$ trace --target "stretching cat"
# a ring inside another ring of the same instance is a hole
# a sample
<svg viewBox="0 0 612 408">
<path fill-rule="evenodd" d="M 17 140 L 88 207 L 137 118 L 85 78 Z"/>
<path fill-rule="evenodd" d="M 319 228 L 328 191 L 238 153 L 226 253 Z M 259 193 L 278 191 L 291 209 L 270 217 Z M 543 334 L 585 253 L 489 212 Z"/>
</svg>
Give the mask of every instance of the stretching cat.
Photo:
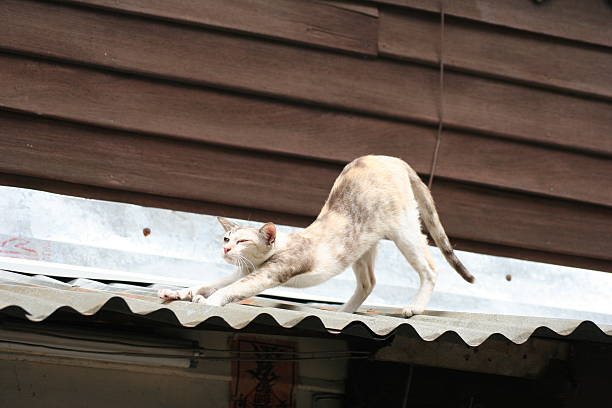
<svg viewBox="0 0 612 408">
<path fill-rule="evenodd" d="M 159 291 L 160 298 L 188 300 L 218 306 L 248 298 L 275 286 L 306 287 L 321 283 L 340 273 L 351 264 L 356 277 L 357 286 L 353 296 L 338 310 L 351 313 L 355 312 L 372 291 L 375 284 L 374 263 L 378 241 L 384 238 L 392 240 L 419 275 L 420 286 L 413 302 L 402 310 L 406 317 L 423 312 L 430 299 L 437 277 L 425 236 L 421 231 L 420 214 L 428 231 L 450 265 L 468 282 L 474 282 L 474 278 L 456 257 L 441 224 L 428 188 L 409 165 L 400 159 L 386 156 L 364 156 L 349 163 L 335 181 L 330 194 L 317 219 L 304 230 L 288 235 L 278 233 L 274 224 L 268 223 L 259 228 L 242 227 L 223 218 L 218 218 L 225 230 L 223 251 L 224 260 L 239 267 L 234 273 L 214 283 L 176 291 L 164 289 Z"/>
</svg>

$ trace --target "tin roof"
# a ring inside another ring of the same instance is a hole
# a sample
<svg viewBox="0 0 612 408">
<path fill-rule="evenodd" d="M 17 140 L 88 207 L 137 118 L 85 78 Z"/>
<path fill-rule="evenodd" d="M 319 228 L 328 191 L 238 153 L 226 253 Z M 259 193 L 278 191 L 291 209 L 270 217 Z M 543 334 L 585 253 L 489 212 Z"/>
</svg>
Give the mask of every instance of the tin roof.
<svg viewBox="0 0 612 408">
<path fill-rule="evenodd" d="M 191 286 L 203 281 L 214 281 L 233 271 L 233 266 L 225 262 L 219 254 L 223 230 L 214 216 L 64 196 L 37 191 L 0 187 L 0 269 L 65 278 L 83 278 L 110 281 Z M 428 307 L 435 310 L 492 314 L 534 316 L 592 321 L 612 326 L 612 274 L 457 251 L 457 255 L 477 278 L 475 286 L 465 283 L 446 261 L 437 247 L 430 247 L 438 273 L 438 281 Z M 418 291 L 419 279 L 392 242 L 383 239 L 378 245 L 376 264 L 376 285 L 366 304 L 396 308 L 401 307 Z M 310 288 L 275 287 L 264 293 L 277 297 L 334 303 L 343 302 L 352 295 L 355 287 L 354 273 L 349 269 L 325 282 Z M 277 225 L 280 232 L 290 233 L 300 230 L 289 226 Z M 242 220 L 234 220 L 243 225 L 259 225 Z M 142 233 L 148 227 L 148 235 Z"/>
<path fill-rule="evenodd" d="M 533 336 L 557 337 L 564 336 L 571 339 L 612 342 L 612 325 L 601 325 L 586 321 L 535 317 L 432 311 L 407 319 L 393 315 L 400 311 L 382 307 L 357 314 L 350 314 L 333 311 L 333 305 L 306 305 L 260 297 L 252 298 L 241 304 L 231 304 L 224 307 L 215 307 L 180 301 L 165 303 L 155 295 L 160 285 L 140 286 L 121 283 L 107 283 L 86 279 L 76 279 L 67 283 L 42 275 L 31 276 L 13 272 L 0 271 L 0 311 L 17 308 L 27 319 L 35 322 L 42 321 L 59 311 L 71 310 L 86 316 L 92 315 L 101 310 L 110 310 L 130 315 L 138 315 L 188 327 L 194 327 L 213 319 L 222 319 L 233 329 L 241 329 L 254 322 L 286 328 L 298 327 L 304 329 L 325 330 L 330 333 L 338 333 L 382 337 L 404 330 L 415 333 L 424 340 L 431 341 L 448 332 L 454 332 L 469 346 L 477 346 L 493 335 L 502 335 L 518 345 Z"/>
</svg>

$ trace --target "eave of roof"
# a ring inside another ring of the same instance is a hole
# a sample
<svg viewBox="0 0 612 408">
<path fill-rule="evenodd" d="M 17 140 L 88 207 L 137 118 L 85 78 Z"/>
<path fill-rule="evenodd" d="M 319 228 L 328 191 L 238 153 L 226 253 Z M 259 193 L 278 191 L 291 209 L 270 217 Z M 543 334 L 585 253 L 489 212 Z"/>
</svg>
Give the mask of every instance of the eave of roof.
<svg viewBox="0 0 612 408">
<path fill-rule="evenodd" d="M 556 337 L 563 336 L 567 339 L 612 342 L 612 326 L 577 320 L 534 317 L 433 311 L 407 319 L 399 317 L 390 309 L 375 309 L 356 314 L 343 313 L 325 308 L 301 305 L 256 297 L 240 304 L 231 304 L 224 307 L 215 307 L 180 301 L 165 303 L 156 296 L 157 286 L 146 287 L 123 284 L 110 284 L 84 279 L 78 279 L 67 283 L 45 276 L 29 276 L 0 270 L 0 311 L 11 308 L 18 308 L 28 320 L 38 323 L 61 311 L 72 310 L 86 317 L 103 310 L 110 310 L 128 315 L 144 316 L 185 327 L 195 327 L 214 319 L 222 319 L 233 329 L 240 330 L 254 322 L 269 324 L 282 328 L 311 328 L 332 333 L 355 334 L 379 339 L 406 330 L 417 334 L 424 341 L 432 341 L 449 332 L 455 333 L 469 346 L 479 346 L 493 335 L 502 335 L 516 344 L 524 343 L 532 336 Z"/>
</svg>

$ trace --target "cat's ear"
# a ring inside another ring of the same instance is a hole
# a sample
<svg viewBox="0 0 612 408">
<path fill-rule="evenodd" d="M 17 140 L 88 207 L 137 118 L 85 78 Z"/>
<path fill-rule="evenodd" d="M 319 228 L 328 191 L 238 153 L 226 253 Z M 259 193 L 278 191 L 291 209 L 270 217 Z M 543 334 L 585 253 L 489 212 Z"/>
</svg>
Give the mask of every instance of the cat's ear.
<svg viewBox="0 0 612 408">
<path fill-rule="evenodd" d="M 276 226 L 271 222 L 269 222 L 265 224 L 259 229 L 260 234 L 262 234 L 262 235 L 268 244 L 269 245 L 275 242 L 276 236 Z"/>
<path fill-rule="evenodd" d="M 236 228 L 238 227 L 238 225 L 222 217 L 217 217 L 217 219 L 222 226 L 223 228 L 226 232 Z"/>
</svg>

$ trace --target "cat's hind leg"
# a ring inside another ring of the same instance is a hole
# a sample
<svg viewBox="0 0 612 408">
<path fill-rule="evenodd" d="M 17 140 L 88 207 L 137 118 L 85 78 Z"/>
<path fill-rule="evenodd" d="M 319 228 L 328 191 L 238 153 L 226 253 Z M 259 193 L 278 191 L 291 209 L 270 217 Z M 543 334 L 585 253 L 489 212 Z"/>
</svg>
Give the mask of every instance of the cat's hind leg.
<svg viewBox="0 0 612 408">
<path fill-rule="evenodd" d="M 430 299 L 437 280 L 437 275 L 427 243 L 427 239 L 416 223 L 414 228 L 408 228 L 398 231 L 397 235 L 393 240 L 405 258 L 418 274 L 420 279 L 420 284 L 417 292 L 410 304 L 405 307 L 402 312 L 405 317 L 409 317 L 416 314 L 422 314 Z"/>
<path fill-rule="evenodd" d="M 372 291 L 376 283 L 374 271 L 374 266 L 377 249 L 377 245 L 375 245 L 358 259 L 352 266 L 356 279 L 356 288 L 354 293 L 351 297 L 339 310 L 340 312 L 354 313 L 363 303 Z"/>
</svg>

